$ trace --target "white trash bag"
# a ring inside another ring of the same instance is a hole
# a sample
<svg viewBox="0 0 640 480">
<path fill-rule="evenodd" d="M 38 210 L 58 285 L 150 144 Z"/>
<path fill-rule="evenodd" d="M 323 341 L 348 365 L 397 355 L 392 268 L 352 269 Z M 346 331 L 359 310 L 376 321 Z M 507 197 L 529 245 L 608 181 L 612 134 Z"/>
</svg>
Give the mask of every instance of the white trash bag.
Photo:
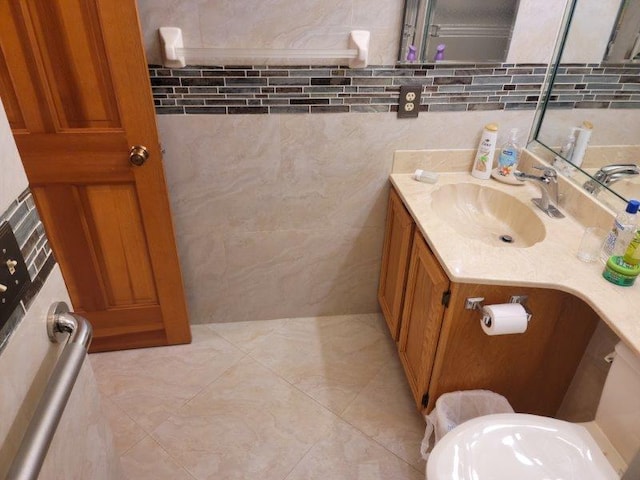
<svg viewBox="0 0 640 480">
<path fill-rule="evenodd" d="M 446 393 L 439 397 L 432 412 L 425 417 L 426 424 L 425 435 L 421 444 L 421 455 L 426 461 L 429 457 L 431 436 L 435 433 L 435 440 L 434 445 L 448 432 L 465 421 L 485 415 L 504 413 L 514 413 L 513 409 L 504 396 L 487 390 L 469 390 Z"/>
</svg>

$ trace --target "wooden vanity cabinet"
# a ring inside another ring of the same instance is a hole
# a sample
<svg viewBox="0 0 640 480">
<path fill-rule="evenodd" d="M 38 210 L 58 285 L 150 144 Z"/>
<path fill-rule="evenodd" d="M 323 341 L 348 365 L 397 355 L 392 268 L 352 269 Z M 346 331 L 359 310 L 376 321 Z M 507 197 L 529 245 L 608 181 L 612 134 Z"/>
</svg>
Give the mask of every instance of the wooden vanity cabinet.
<svg viewBox="0 0 640 480">
<path fill-rule="evenodd" d="M 380 277 L 378 292 L 378 300 L 393 339 L 397 342 L 399 333 L 409 260 L 415 224 L 410 214 L 404 206 L 395 190 L 391 188 L 389 197 Z"/>
<path fill-rule="evenodd" d="M 549 289 L 513 286 L 480 285 L 451 282 L 418 229 L 414 229 L 409 265 L 405 279 L 399 278 L 402 268 L 384 264 L 398 257 L 398 244 L 407 245 L 407 240 L 397 241 L 408 230 L 406 223 L 395 220 L 387 228 L 403 228 L 396 233 L 395 254 L 391 253 L 386 239 L 382 272 L 394 272 L 394 286 L 406 285 L 401 319 L 387 316 L 389 310 L 382 309 L 393 334 L 399 322 L 400 328 L 397 345 L 402 363 L 418 409 L 432 410 L 439 395 L 456 390 L 487 389 L 504 395 L 517 412 L 554 416 L 562 401 L 599 319 L 593 310 L 581 300 L 567 293 Z M 527 307 L 533 315 L 525 334 L 489 336 L 481 330 L 481 312 L 464 309 L 465 299 L 471 297 L 485 297 L 485 304 L 507 303 L 512 295 L 528 295 Z M 400 200 L 392 188 L 390 204 Z M 394 301 L 403 296 L 392 290 Z"/>
</svg>

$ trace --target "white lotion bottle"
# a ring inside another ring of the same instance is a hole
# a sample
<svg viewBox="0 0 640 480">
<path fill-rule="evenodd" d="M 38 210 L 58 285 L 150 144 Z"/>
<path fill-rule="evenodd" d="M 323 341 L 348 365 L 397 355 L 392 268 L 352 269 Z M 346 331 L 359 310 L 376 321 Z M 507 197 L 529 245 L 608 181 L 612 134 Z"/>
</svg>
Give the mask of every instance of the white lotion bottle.
<svg viewBox="0 0 640 480">
<path fill-rule="evenodd" d="M 573 153 L 571 160 L 572 164 L 577 167 L 581 167 L 583 162 L 585 153 L 589 143 L 593 128 L 593 124 L 588 121 L 584 121 L 581 126 L 577 130 L 577 136 Z"/>
<path fill-rule="evenodd" d="M 479 179 L 489 179 L 492 171 L 498 132 L 498 125 L 492 123 L 485 125 L 481 138 L 476 155 L 474 159 L 471 175 Z"/>
</svg>

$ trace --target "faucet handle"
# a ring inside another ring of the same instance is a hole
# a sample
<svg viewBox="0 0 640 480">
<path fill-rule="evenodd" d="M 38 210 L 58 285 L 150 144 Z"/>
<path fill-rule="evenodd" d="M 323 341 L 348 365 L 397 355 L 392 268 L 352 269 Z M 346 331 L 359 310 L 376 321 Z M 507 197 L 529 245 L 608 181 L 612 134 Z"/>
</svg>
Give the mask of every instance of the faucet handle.
<svg viewBox="0 0 640 480">
<path fill-rule="evenodd" d="M 557 178 L 557 174 L 556 170 L 552 167 L 537 166 L 533 166 L 533 168 L 539 170 L 543 171 L 543 176 L 549 178 Z"/>
</svg>

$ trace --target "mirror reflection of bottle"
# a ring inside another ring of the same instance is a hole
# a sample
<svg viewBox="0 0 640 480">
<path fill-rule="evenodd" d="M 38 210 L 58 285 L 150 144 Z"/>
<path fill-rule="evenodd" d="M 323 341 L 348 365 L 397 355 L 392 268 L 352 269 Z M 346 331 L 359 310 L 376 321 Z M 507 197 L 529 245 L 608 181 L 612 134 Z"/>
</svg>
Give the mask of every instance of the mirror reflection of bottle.
<svg viewBox="0 0 640 480">
<path fill-rule="evenodd" d="M 436 52 L 434 57 L 434 61 L 440 61 L 444 60 L 444 53 L 446 46 L 445 44 L 439 44 L 436 48 Z"/>
<path fill-rule="evenodd" d="M 408 48 L 408 52 L 406 58 L 407 61 L 411 62 L 415 62 L 417 58 L 416 51 L 416 47 L 413 45 L 409 45 Z"/>
<path fill-rule="evenodd" d="M 583 121 L 582 125 L 577 130 L 577 135 L 573 152 L 571 162 L 574 166 L 579 167 L 582 165 L 588 144 L 589 143 L 593 128 L 593 124 L 588 121 Z"/>
<path fill-rule="evenodd" d="M 575 147 L 576 135 L 578 128 L 574 127 L 567 138 L 559 151 L 559 155 L 555 156 L 553 164 L 554 168 L 560 173 L 569 177 L 575 173 L 575 168 L 570 165 L 574 150 Z"/>
</svg>

